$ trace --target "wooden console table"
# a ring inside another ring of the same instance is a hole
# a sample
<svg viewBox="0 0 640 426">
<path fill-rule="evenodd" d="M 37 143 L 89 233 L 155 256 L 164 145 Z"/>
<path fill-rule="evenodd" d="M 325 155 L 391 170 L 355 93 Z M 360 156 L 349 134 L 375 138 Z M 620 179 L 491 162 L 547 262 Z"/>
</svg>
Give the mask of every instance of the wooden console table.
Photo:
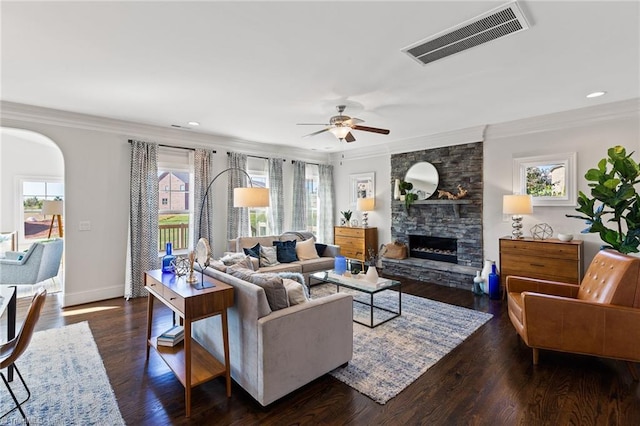
<svg viewBox="0 0 640 426">
<path fill-rule="evenodd" d="M 225 375 L 227 396 L 231 397 L 231 386 L 228 337 L 227 310 L 233 303 L 233 287 L 204 275 L 204 280 L 216 286 L 200 290 L 187 283 L 184 277 L 180 278 L 171 273 L 162 273 L 162 269 L 145 272 L 145 288 L 149 291 L 147 321 L 147 359 L 152 346 L 174 373 L 185 388 L 185 407 L 186 417 L 190 417 L 191 399 L 191 388 L 217 377 Z M 152 336 L 153 305 L 155 298 L 181 316 L 184 322 L 184 341 L 172 347 L 157 346 L 157 336 Z M 224 346 L 224 362 L 221 362 L 191 337 L 191 322 L 221 314 Z"/>
</svg>

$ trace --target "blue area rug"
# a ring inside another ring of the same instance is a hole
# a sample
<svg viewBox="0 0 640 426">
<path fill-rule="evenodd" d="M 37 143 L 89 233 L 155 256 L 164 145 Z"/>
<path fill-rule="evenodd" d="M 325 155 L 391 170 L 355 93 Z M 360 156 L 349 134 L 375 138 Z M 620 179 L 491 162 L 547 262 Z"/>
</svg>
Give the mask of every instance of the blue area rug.
<svg viewBox="0 0 640 426">
<path fill-rule="evenodd" d="M 476 311 L 402 293 L 402 315 L 373 329 L 354 323 L 354 348 L 352 361 L 345 367 L 334 370 L 330 374 L 380 404 L 384 404 L 408 386 L 484 324 L 492 318 L 491 314 Z M 374 295 L 374 303 L 393 310 L 397 309 L 398 293 L 394 291 L 385 291 Z M 324 284 L 312 287 L 312 297 L 316 298 L 335 292 L 335 285 Z M 369 309 L 359 303 L 354 303 L 354 317 L 368 323 Z M 388 315 L 385 311 L 375 311 L 374 323 L 378 323 Z M 361 299 L 363 294 L 342 288 L 341 292 L 348 292 Z"/>
<path fill-rule="evenodd" d="M 51 329 L 35 333 L 27 350 L 16 363 L 31 391 L 31 398 L 23 406 L 31 425 L 125 425 L 121 415 L 101 358 L 87 321 L 59 328 Z M 0 384 L 0 414 L 13 407 L 13 401 L 5 386 Z M 0 424 L 24 424 L 20 412 L 16 409 L 13 413 L 0 420 Z M 18 377 L 14 373 L 14 380 L 11 384 L 19 400 L 23 400 L 26 394 Z"/>
</svg>

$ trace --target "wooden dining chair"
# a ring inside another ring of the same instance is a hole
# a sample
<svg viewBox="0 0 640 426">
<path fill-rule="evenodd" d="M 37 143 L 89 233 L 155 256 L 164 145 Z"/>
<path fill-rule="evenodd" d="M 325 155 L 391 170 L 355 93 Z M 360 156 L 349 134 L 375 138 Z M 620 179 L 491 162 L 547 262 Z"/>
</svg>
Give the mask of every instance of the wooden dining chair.
<svg viewBox="0 0 640 426">
<path fill-rule="evenodd" d="M 6 343 L 0 345 L 0 370 L 4 370 L 8 367 L 12 366 L 20 379 L 27 393 L 27 397 L 23 401 L 19 402 L 9 383 L 4 373 L 0 372 L 2 379 L 10 393 L 16 406 L 0 416 L 0 420 L 18 408 L 27 425 L 30 424 L 21 406 L 30 398 L 31 393 L 15 363 L 18 358 L 25 352 L 31 340 L 35 326 L 39 318 L 42 307 L 44 304 L 47 291 L 43 288 L 39 288 L 33 298 L 26 317 L 19 332 L 16 337 Z"/>
</svg>

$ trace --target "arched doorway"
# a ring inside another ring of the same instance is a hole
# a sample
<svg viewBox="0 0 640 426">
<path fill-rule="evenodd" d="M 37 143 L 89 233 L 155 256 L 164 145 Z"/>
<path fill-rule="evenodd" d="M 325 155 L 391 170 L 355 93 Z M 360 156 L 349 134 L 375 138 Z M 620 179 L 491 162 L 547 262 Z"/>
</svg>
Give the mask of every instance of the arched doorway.
<svg viewBox="0 0 640 426">
<path fill-rule="evenodd" d="M 33 242 L 55 237 L 63 236 L 64 225 L 58 230 L 58 220 L 52 222 L 52 216 L 43 216 L 43 202 L 56 200 L 61 202 L 64 209 L 64 160 L 62 152 L 55 142 L 41 134 L 28 130 L 4 127 L 0 127 L 0 232 L 15 232 L 17 239 L 17 250 L 27 250 Z M 64 285 L 64 268 L 62 265 L 57 278 L 42 283 L 50 292 L 63 291 Z M 19 295 L 28 295 L 32 290 L 31 285 L 24 289 L 19 286 Z"/>
</svg>

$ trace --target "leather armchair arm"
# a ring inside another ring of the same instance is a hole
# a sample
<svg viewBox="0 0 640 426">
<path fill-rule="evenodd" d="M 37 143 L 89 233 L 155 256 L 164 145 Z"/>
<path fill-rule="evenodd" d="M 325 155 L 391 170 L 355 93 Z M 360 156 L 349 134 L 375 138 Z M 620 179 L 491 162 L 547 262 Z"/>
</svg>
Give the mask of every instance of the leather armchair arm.
<svg viewBox="0 0 640 426">
<path fill-rule="evenodd" d="M 507 293 L 516 292 L 514 293 L 531 292 L 573 298 L 577 297 L 579 285 L 546 280 L 537 279 L 517 276 L 508 276 L 506 280 Z"/>
<path fill-rule="evenodd" d="M 528 344 L 532 347 L 601 356 L 640 362 L 640 309 L 599 303 L 536 293 L 524 292 L 522 296 L 523 300 L 523 321 L 527 330 Z"/>
</svg>

